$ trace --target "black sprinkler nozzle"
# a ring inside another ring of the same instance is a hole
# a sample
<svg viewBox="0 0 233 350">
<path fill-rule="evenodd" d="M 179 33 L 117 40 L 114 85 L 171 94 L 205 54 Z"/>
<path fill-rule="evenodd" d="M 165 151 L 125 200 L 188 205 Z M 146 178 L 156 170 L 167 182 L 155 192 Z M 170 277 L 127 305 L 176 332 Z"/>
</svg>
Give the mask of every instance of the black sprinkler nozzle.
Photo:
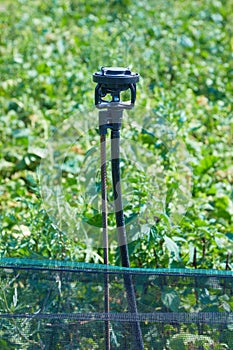
<svg viewBox="0 0 233 350">
<path fill-rule="evenodd" d="M 120 102 L 120 92 L 130 89 L 131 93 L 131 104 L 134 104 L 136 99 L 136 84 L 139 80 L 139 74 L 137 73 L 131 72 L 129 68 L 117 67 L 102 67 L 101 71 L 93 73 L 93 81 L 97 83 L 95 90 L 95 105 L 103 103 L 109 103 L 109 101 L 103 100 L 102 97 L 104 97 L 108 94 L 111 94 L 112 98 L 112 102 Z"/>
</svg>

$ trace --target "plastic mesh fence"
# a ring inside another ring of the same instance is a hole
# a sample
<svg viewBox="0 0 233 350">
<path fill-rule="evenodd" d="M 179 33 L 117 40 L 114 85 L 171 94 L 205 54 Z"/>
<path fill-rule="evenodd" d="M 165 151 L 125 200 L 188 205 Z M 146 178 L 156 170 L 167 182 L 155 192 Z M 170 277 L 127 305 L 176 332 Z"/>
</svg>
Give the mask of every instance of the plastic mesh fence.
<svg viewBox="0 0 233 350">
<path fill-rule="evenodd" d="M 107 271 L 104 266 L 100 265 L 51 261 L 39 261 L 20 259 L 1 259 L 0 264 L 0 349 L 14 349 L 29 350 L 44 349 L 49 350 L 68 349 L 85 350 L 105 348 L 105 322 L 109 319 L 111 330 L 111 349 L 136 349 L 132 332 L 132 326 L 136 321 L 140 322 L 145 350 L 199 350 L 212 349 L 217 350 L 233 349 L 233 272 L 226 271 L 171 269 L 129 269 L 117 267 L 109 267 Z M 123 277 L 127 274 L 131 274 L 133 281 L 137 300 L 138 314 L 129 313 Z M 109 276 L 110 300 L 110 314 L 104 314 L 104 277 L 107 272 Z"/>
</svg>

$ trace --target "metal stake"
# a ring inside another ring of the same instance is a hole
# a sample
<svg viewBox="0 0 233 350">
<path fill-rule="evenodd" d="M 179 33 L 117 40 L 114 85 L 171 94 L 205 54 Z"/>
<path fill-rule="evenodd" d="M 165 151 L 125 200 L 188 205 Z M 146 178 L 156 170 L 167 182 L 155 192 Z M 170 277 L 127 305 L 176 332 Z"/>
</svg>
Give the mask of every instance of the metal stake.
<svg viewBox="0 0 233 350">
<path fill-rule="evenodd" d="M 107 197 L 106 182 L 107 178 L 106 159 L 106 134 L 100 134 L 101 156 L 101 173 L 102 195 L 102 225 L 103 235 L 104 263 L 106 266 L 109 264 L 108 249 L 108 235 L 107 212 Z M 104 307 L 106 315 L 108 315 L 110 310 L 109 305 L 109 277 L 107 273 L 104 276 Z M 110 350 L 110 324 L 109 320 L 105 320 L 105 346 L 106 350 Z"/>
</svg>

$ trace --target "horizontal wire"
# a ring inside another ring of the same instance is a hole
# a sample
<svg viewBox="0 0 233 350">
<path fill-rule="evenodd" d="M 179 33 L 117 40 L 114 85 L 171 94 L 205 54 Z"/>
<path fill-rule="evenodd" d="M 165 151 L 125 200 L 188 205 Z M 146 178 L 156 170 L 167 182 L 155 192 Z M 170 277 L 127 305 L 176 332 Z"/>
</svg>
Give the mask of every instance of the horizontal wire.
<svg viewBox="0 0 233 350">
<path fill-rule="evenodd" d="M 233 325 L 233 312 L 199 312 L 195 313 L 177 312 L 163 313 L 161 312 L 149 313 L 100 313 L 95 313 L 51 313 L 23 314 L 10 314 L 5 313 L 0 315 L 0 319 L 34 319 L 38 320 L 43 319 L 62 319 L 82 321 L 107 321 L 105 320 L 120 322 L 144 322 L 167 323 L 171 324 L 178 323 L 193 323 L 212 324 L 216 324 Z"/>
</svg>

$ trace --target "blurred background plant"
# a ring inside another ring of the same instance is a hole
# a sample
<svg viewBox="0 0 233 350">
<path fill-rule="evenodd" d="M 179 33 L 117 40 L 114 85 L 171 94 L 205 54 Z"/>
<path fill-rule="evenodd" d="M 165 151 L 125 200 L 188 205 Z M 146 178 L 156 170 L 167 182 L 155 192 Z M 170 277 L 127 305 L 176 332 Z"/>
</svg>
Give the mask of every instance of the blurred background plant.
<svg viewBox="0 0 233 350">
<path fill-rule="evenodd" d="M 1 12 L 0 58 L 1 64 L 0 103 L 1 108 L 0 129 L 1 158 L 0 162 L 1 224 L 0 249 L 1 257 L 22 257 L 60 259 L 102 263 L 102 250 L 80 240 L 78 229 L 76 236 L 68 236 L 65 230 L 59 228 L 46 211 L 41 195 L 37 172 L 46 150 L 48 140 L 68 118 L 75 120 L 93 110 L 93 92 L 92 73 L 102 66 L 128 66 L 140 73 L 141 77 L 137 99 L 137 106 L 124 127 L 129 139 L 147 151 L 159 161 L 155 163 L 163 172 L 166 186 L 164 210 L 154 213 L 152 226 L 129 244 L 132 266 L 145 267 L 185 267 L 232 269 L 233 225 L 233 170 L 232 137 L 233 133 L 232 102 L 232 35 L 233 1 L 138 1 L 124 0 L 100 1 L 52 0 L 44 1 L 6 0 L 0 2 Z M 71 207 L 76 207 L 79 197 L 77 179 L 80 169 L 93 147 L 98 147 L 98 130 L 92 129 L 88 138 L 80 138 L 62 165 L 61 183 Z M 154 193 L 147 175 L 134 167 L 128 160 L 122 163 L 122 172 L 142 202 L 147 196 L 153 204 Z M 180 180 L 181 172 L 189 183 L 192 200 L 181 220 L 174 224 L 172 218 L 172 207 Z M 186 164 L 186 170 L 179 169 L 176 162 L 179 155 L 172 144 L 162 142 L 158 135 L 158 126 L 166 123 L 174 132 L 174 137 L 180 140 L 187 151 L 182 162 Z M 98 223 L 98 213 L 91 206 L 83 210 L 83 220 Z M 118 254 L 113 241 L 110 254 L 110 263 L 119 264 Z M 137 203 L 129 203 L 127 215 L 129 220 L 134 216 Z M 114 222 L 110 213 L 110 224 Z"/>
</svg>

